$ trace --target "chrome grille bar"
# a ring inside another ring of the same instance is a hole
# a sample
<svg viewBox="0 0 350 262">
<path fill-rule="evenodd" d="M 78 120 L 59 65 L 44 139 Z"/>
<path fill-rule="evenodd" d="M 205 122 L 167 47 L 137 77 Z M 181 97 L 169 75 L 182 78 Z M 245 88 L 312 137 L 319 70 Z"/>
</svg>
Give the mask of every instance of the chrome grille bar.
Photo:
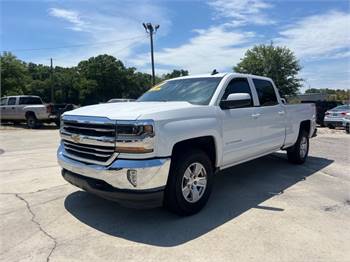
<svg viewBox="0 0 350 262">
<path fill-rule="evenodd" d="M 116 121 L 109 120 L 108 118 L 98 117 L 72 116 L 63 116 L 60 133 L 66 156 L 79 161 L 92 164 L 104 165 L 108 165 L 117 157 L 118 153 L 115 152 L 116 128 Z"/>
<path fill-rule="evenodd" d="M 107 152 L 112 153 L 114 152 L 114 148 L 111 147 L 111 149 L 106 149 L 102 148 L 104 149 L 94 147 L 90 147 L 85 145 L 83 146 L 82 144 L 78 144 L 64 140 L 63 139 L 63 143 L 68 146 L 72 146 L 80 148 L 92 150 L 100 152 Z"/>
</svg>

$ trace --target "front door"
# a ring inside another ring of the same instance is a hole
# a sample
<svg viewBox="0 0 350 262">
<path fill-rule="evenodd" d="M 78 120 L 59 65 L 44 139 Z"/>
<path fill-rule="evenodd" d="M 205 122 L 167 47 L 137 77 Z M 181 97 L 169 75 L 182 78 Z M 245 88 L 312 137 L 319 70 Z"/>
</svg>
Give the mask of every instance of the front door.
<svg viewBox="0 0 350 262">
<path fill-rule="evenodd" d="M 223 165 L 228 166 L 246 159 L 253 156 L 259 150 L 258 146 L 261 132 L 259 122 L 260 120 L 257 114 L 257 110 L 254 106 L 253 98 L 251 88 L 247 79 L 245 78 L 234 78 L 229 83 L 226 88 L 221 100 L 225 100 L 229 94 L 238 93 L 248 93 L 252 98 L 250 106 L 248 106 L 241 108 L 228 109 L 222 110 L 223 132 Z"/>
</svg>

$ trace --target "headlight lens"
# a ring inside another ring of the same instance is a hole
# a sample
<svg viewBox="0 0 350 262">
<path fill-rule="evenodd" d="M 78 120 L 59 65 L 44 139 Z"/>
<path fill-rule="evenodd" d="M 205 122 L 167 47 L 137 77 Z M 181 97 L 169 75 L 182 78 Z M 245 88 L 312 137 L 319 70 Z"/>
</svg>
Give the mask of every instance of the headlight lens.
<svg viewBox="0 0 350 262">
<path fill-rule="evenodd" d="M 117 121 L 116 144 L 116 152 L 123 153 L 150 153 L 154 151 L 154 121 L 150 120 L 143 120 L 141 121 Z"/>
</svg>

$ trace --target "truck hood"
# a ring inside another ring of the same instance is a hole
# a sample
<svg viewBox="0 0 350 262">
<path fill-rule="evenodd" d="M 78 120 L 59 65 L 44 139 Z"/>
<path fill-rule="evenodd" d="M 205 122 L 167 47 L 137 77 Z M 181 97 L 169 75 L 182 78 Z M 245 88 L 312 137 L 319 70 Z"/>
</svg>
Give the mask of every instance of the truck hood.
<svg viewBox="0 0 350 262">
<path fill-rule="evenodd" d="M 118 103 L 112 103 L 100 104 L 89 106 L 82 107 L 65 113 L 63 115 L 87 116 L 100 117 L 106 117 L 112 120 L 135 120 L 139 118 L 143 115 L 151 116 L 161 112 L 170 111 L 174 110 L 195 107 L 199 107 L 186 102 L 122 102 Z"/>
</svg>

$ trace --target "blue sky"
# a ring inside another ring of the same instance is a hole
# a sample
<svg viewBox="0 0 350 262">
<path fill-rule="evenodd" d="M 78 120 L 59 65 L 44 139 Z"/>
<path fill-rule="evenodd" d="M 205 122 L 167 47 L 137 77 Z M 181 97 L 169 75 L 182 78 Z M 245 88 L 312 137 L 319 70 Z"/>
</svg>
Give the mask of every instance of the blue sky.
<svg viewBox="0 0 350 262">
<path fill-rule="evenodd" d="M 246 50 L 257 44 L 267 44 L 272 41 L 277 45 L 287 46 L 295 52 L 303 68 L 300 75 L 305 81 L 305 87 L 326 88 L 350 88 L 350 1 L 317 1 L 313 0 L 277 1 L 258 0 L 148 1 L 137 0 L 131 1 L 19 1 L 1 1 L 1 50 L 10 50 L 21 59 L 47 65 L 51 56 L 55 65 L 66 66 L 76 65 L 79 61 L 100 54 L 111 54 L 122 60 L 128 66 L 135 66 L 139 71 L 150 72 L 149 40 L 141 24 L 146 21 L 161 25 L 155 37 L 155 46 L 156 74 L 162 74 L 175 69 L 188 69 L 191 74 L 211 72 L 215 68 L 220 71 L 231 71 L 233 66 L 242 58 Z"/>
</svg>

